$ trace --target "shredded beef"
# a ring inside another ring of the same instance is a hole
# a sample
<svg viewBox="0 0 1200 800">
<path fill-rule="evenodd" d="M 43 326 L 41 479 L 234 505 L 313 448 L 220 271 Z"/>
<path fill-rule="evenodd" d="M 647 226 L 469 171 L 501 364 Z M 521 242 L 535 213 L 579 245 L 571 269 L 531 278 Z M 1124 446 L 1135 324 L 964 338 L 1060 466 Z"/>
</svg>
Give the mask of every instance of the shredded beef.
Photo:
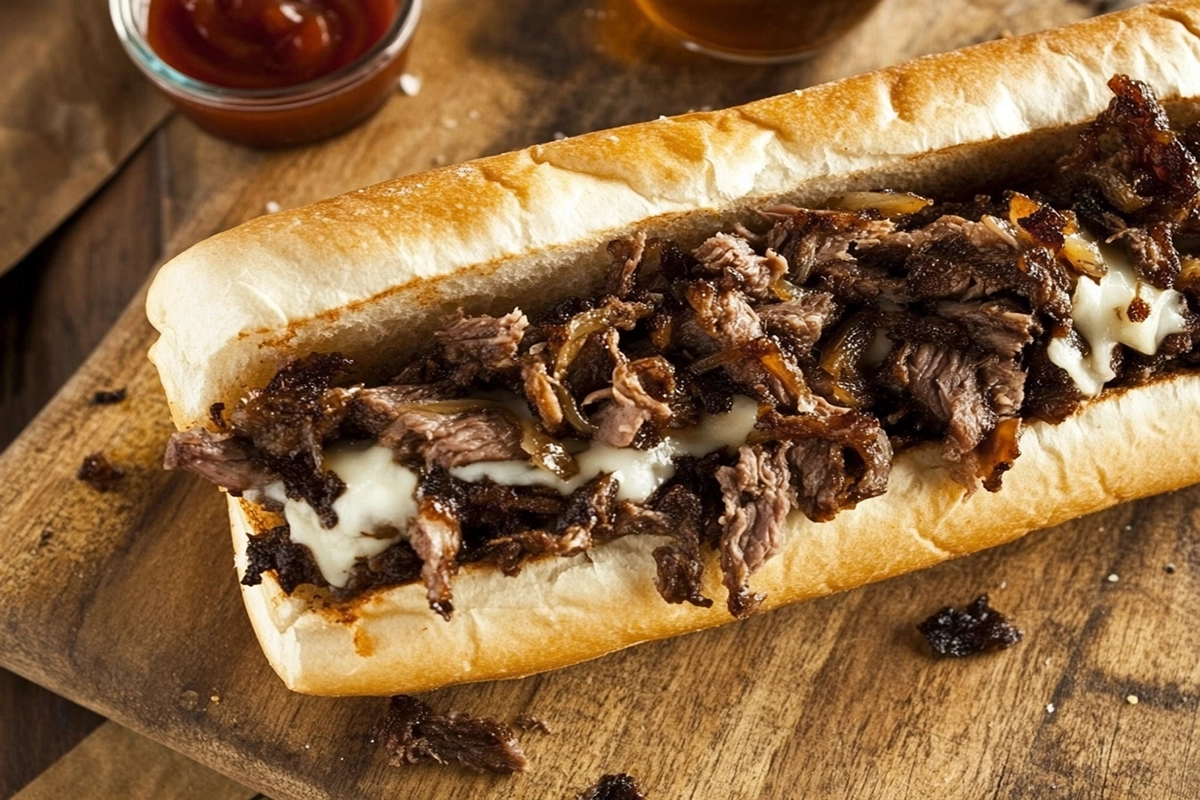
<svg viewBox="0 0 1200 800">
<path fill-rule="evenodd" d="M 187 469 L 228 490 L 236 496 L 256 490 L 260 491 L 280 480 L 279 476 L 267 469 L 251 443 L 230 433 L 214 433 L 201 429 L 178 432 L 169 441 L 164 460 L 164 469 Z"/>
<path fill-rule="evenodd" d="M 762 433 L 782 443 L 791 467 L 797 505 L 811 520 L 820 521 L 831 519 L 842 509 L 853 508 L 857 503 L 885 492 L 890 472 L 892 449 L 886 433 L 873 416 L 853 411 L 838 410 L 832 413 L 815 413 L 786 416 L 771 410 L 761 417 L 758 426 Z"/>
<path fill-rule="evenodd" d="M 379 736 L 393 766 L 431 761 L 443 764 L 458 764 L 474 771 L 506 774 L 525 771 L 528 762 L 511 728 L 502 723 L 456 711 L 440 714 L 422 701 L 407 695 L 398 695 L 391 698 L 387 712 L 379 728 Z"/>
<path fill-rule="evenodd" d="M 637 286 L 638 271 L 645 253 L 647 240 L 644 232 L 640 232 L 633 237 L 615 240 L 608 245 L 608 251 L 613 260 L 608 279 L 608 293 L 619 298 L 625 299 L 634 293 Z"/>
<path fill-rule="evenodd" d="M 451 583 L 457 567 L 456 558 L 462 543 L 461 528 L 454 509 L 444 499 L 433 496 L 420 497 L 417 513 L 408 525 L 409 543 L 422 562 L 421 578 L 427 590 L 427 598 L 431 609 L 448 621 L 453 611 Z"/>
<path fill-rule="evenodd" d="M 800 352 L 811 350 L 820 339 L 826 327 L 836 318 L 837 310 L 832 294 L 814 291 L 801 294 L 799 298 L 764 306 L 758 310 L 760 321 L 768 333 L 778 337 L 782 342 L 786 342 L 790 349 Z"/>
<path fill-rule="evenodd" d="M 112 390 L 102 390 L 94 392 L 90 402 L 95 405 L 107 405 L 119 403 L 126 399 L 127 395 L 127 387 L 122 387 Z"/>
<path fill-rule="evenodd" d="M 84 481 L 98 492 L 106 492 L 112 489 L 126 475 L 123 468 L 114 464 L 102 453 L 96 452 L 85 457 L 76 474 L 77 479 Z"/>
<path fill-rule="evenodd" d="M 941 656 L 962 657 L 993 649 L 1004 649 L 1015 645 L 1021 640 L 1022 634 L 1003 614 L 990 607 L 987 594 L 980 596 L 962 611 L 949 607 L 945 607 L 918 625 L 918 629 L 926 639 L 935 653 Z"/>
<path fill-rule="evenodd" d="M 770 249 L 765 256 L 758 255 L 744 238 L 729 234 L 719 233 L 702 244 L 693 254 L 699 263 L 701 272 L 719 276 L 722 288 L 739 289 L 749 297 L 759 300 L 765 300 L 771 296 L 773 287 L 788 271 L 788 262 Z"/>
<path fill-rule="evenodd" d="M 275 573 L 277 581 L 285 592 L 290 593 L 303 584 L 322 586 L 327 585 L 307 547 L 291 542 L 288 526 L 282 525 L 249 537 L 246 550 L 248 563 L 241 584 L 248 586 L 260 585 L 262 573 L 270 571 Z"/>
<path fill-rule="evenodd" d="M 1200 198 L 1200 170 L 1196 158 L 1170 129 L 1166 113 L 1146 84 L 1118 74 L 1107 83 L 1115 95 L 1107 109 L 1083 131 L 1074 150 L 1059 162 L 1067 186 L 1078 185 L 1081 179 L 1093 183 L 1116 211 L 1132 215 L 1132 219 L 1155 218 L 1162 222 L 1185 223 L 1194 215 Z"/>
<path fill-rule="evenodd" d="M 784 543 L 785 521 L 793 503 L 786 447 L 742 446 L 736 465 L 719 469 L 716 476 L 723 492 L 724 512 L 720 520 L 724 529 L 720 544 L 721 562 L 725 585 L 729 593 L 727 604 L 731 615 L 741 618 L 752 614 L 766 597 L 762 594 L 749 592 L 749 577 L 782 548 Z"/>
<path fill-rule="evenodd" d="M 350 369 L 350 361 L 339 354 L 312 353 L 307 357 L 293 361 L 283 366 L 262 390 L 251 392 L 231 413 L 231 423 L 236 433 L 251 440 L 256 448 L 275 458 L 292 458 L 301 454 L 310 454 L 315 465 L 320 466 L 320 447 L 323 440 L 335 431 L 342 421 L 350 393 L 333 387 L 333 381 Z"/>
<path fill-rule="evenodd" d="M 646 800 L 646 796 L 642 792 L 633 777 L 627 774 L 622 773 L 618 774 L 604 774 L 597 783 L 580 795 L 579 800 Z"/>
<path fill-rule="evenodd" d="M 459 309 L 456 318 L 435 334 L 441 357 L 456 368 L 456 382 L 469 382 L 482 373 L 487 374 L 515 367 L 522 338 L 530 322 L 519 309 L 498 318 L 486 315 L 471 317 L 467 316 Z"/>
<path fill-rule="evenodd" d="M 969 303 L 943 300 L 936 305 L 937 314 L 946 319 L 954 320 L 963 326 L 975 344 L 986 351 L 1010 358 L 1017 356 L 1027 344 L 1032 342 L 1035 334 L 1040 333 L 1040 328 L 1034 316 L 1021 310 L 1015 301 L 1001 299 L 990 301 Z"/>
<path fill-rule="evenodd" d="M 483 461 L 518 459 L 526 456 L 521 447 L 522 435 L 520 424 L 500 410 L 487 408 L 476 411 L 444 413 L 431 407 L 407 406 L 379 436 L 380 443 L 393 449 L 401 460 L 419 459 L 426 465 L 447 468 Z"/>
</svg>

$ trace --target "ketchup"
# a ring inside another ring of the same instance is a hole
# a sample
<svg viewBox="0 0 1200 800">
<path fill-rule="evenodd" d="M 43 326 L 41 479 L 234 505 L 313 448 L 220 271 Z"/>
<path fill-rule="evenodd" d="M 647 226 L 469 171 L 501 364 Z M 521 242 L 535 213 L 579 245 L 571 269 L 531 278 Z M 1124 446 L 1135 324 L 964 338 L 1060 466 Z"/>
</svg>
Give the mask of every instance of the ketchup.
<svg viewBox="0 0 1200 800">
<path fill-rule="evenodd" d="M 393 23 L 399 0 L 150 0 L 146 34 L 148 44 L 163 61 L 188 76 L 211 84 L 240 89 L 273 89 L 306 83 L 354 62 L 384 37 Z"/>
<path fill-rule="evenodd" d="M 408 47 L 420 13 L 421 0 L 150 0 L 144 38 L 159 60 L 201 83 L 182 81 L 143 65 L 143 69 L 185 115 L 203 128 L 220 137 L 245 144 L 270 147 L 308 143 L 340 133 L 369 117 L 391 96 L 407 61 Z"/>
</svg>

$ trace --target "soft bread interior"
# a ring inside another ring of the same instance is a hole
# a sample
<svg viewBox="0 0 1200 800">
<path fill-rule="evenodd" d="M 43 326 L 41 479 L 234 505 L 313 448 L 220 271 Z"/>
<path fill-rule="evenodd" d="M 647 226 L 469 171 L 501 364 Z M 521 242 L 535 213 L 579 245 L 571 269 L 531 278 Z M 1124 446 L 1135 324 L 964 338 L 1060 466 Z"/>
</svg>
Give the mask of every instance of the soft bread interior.
<svg viewBox="0 0 1200 800">
<path fill-rule="evenodd" d="M 528 564 L 517 577 L 509 578 L 494 570 L 465 567 L 454 584 L 456 612 L 449 623 L 430 611 L 420 583 L 374 594 L 349 606 L 313 610 L 307 597 L 285 595 L 269 573 L 258 587 L 244 587 L 245 604 L 268 658 L 288 686 L 299 692 L 339 695 L 415 692 L 455 683 L 520 676 L 588 660 L 628 646 L 731 622 L 714 554 L 710 552 L 704 593 L 716 601 L 711 609 L 665 603 L 655 590 L 652 551 L 662 539 L 632 535 L 574 557 L 545 559 Z M 767 592 L 766 609 L 870 583 L 1013 540 L 1031 530 L 1052 525 L 1122 502 L 1200 482 L 1200 453 L 1179 443 L 1200 440 L 1200 377 L 1187 376 L 1108 395 L 1058 425 L 1031 423 L 1021 438 L 1022 456 L 1005 476 L 1003 491 L 970 495 L 949 478 L 933 446 L 917 449 L 897 457 L 887 493 L 821 524 L 793 512 L 787 547 L 751 578 L 752 589 Z M 243 570 L 246 536 L 254 526 L 241 501 L 230 497 L 229 506 L 239 573 Z"/>
</svg>

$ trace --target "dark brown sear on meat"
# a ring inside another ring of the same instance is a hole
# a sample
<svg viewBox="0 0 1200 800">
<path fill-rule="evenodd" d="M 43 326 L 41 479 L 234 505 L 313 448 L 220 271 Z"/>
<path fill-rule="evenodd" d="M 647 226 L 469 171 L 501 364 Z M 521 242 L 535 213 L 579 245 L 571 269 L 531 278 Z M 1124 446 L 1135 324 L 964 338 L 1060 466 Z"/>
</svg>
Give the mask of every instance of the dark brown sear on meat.
<svg viewBox="0 0 1200 800">
<path fill-rule="evenodd" d="M 286 524 L 251 539 L 245 584 L 273 572 L 286 592 L 313 583 L 338 601 L 378 588 L 420 581 L 433 611 L 451 617 L 454 580 L 463 564 L 487 565 L 513 576 L 533 559 L 579 556 L 597 544 L 628 536 L 651 537 L 656 587 L 665 601 L 706 607 L 704 564 L 718 560 L 731 614 L 745 617 L 764 600 L 752 587 L 752 575 L 785 547 L 797 514 L 819 523 L 886 491 L 894 453 L 919 445 L 936 448 L 949 474 L 968 491 L 1001 491 L 1005 472 L 1020 458 L 1020 434 L 1028 420 L 1062 421 L 1085 401 L 1085 389 L 1063 363 L 1062 351 L 1113 376 L 1106 385 L 1127 386 L 1200 365 L 1200 258 L 1188 249 L 1200 242 L 1200 124 L 1177 136 L 1146 86 L 1120 75 L 1109 82 L 1116 99 L 1061 160 L 1058 173 L 1000 193 L 938 202 L 884 190 L 832 198 L 828 210 L 775 205 L 692 248 L 639 233 L 608 243 L 611 269 L 593 297 L 568 297 L 538 314 L 452 315 L 425 351 L 380 385 L 345 385 L 351 363 L 338 354 L 313 354 L 282 366 L 275 378 L 229 410 L 214 405 L 212 429 L 177 433 L 167 449 L 166 466 L 187 468 L 275 512 L 307 504 L 330 536 L 341 537 L 339 503 L 354 492 L 327 462 L 343 450 L 368 446 L 413 476 L 405 518 L 362 522 L 349 536 L 372 543 L 333 581 Z M 1104 281 L 1120 259 L 1140 288 L 1118 312 L 1136 325 L 1162 312 L 1158 293 L 1173 292 L 1182 324 L 1152 351 L 1122 343 L 1096 352 L 1072 305 L 1079 291 Z M 739 413 L 750 415 L 741 437 L 689 451 L 682 443 L 707 421 L 709 431 L 735 428 Z M 661 466 L 647 485 L 615 467 L 588 467 L 597 452 Z"/>
</svg>

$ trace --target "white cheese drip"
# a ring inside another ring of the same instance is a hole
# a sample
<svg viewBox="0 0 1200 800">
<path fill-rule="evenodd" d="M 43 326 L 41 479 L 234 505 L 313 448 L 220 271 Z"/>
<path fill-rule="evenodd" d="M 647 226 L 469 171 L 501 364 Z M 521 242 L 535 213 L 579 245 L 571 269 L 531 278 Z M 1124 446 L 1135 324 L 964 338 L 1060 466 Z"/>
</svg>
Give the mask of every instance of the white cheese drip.
<svg viewBox="0 0 1200 800">
<path fill-rule="evenodd" d="M 378 445 L 352 444 L 330 447 L 324 454 L 325 466 L 335 472 L 347 486 L 332 506 L 338 517 L 338 525 L 329 529 L 322 527 L 316 513 L 306 501 L 288 499 L 283 511 L 289 525 L 291 541 L 309 548 L 319 569 L 331 586 L 342 587 L 348 580 L 351 569 L 358 560 L 370 558 L 384 551 L 399 538 L 407 535 L 408 522 L 416 511 L 415 491 L 418 475 L 396 463 L 391 449 Z"/>
<path fill-rule="evenodd" d="M 479 462 L 451 469 L 450 473 L 461 480 L 473 482 L 487 478 L 499 484 L 512 485 L 540 485 L 554 488 L 566 495 L 602 473 L 611 473 L 619 482 L 618 499 L 638 502 L 643 501 L 674 475 L 675 468 L 672 459 L 684 455 L 701 456 L 725 447 L 738 447 L 745 443 L 757 420 L 757 402 L 745 397 L 735 396 L 732 410 L 728 414 L 709 418 L 694 428 L 675 430 L 664 436 L 661 444 L 648 450 L 615 447 L 595 442 L 574 456 L 580 472 L 567 481 L 524 460 Z"/>
<path fill-rule="evenodd" d="M 331 586 L 344 587 L 355 562 L 380 554 L 400 538 L 406 538 L 408 525 L 416 510 L 417 474 L 395 462 L 392 451 L 384 446 L 360 444 L 337 445 L 325 450 L 325 466 L 337 473 L 347 488 L 333 504 L 339 522 L 333 529 L 322 528 L 317 514 L 306 501 L 288 499 L 283 507 L 292 542 L 308 546 L 321 573 Z M 497 483 L 509 485 L 545 485 L 567 494 L 602 473 L 611 473 L 619 482 L 618 499 L 642 502 L 674 474 L 673 458 L 684 455 L 701 456 L 725 447 L 740 447 L 750 435 L 757 417 L 757 404 L 751 399 L 738 396 L 729 414 L 710 417 L 695 428 L 672 431 L 658 447 L 645 451 L 593 443 L 574 456 L 581 472 L 567 482 L 527 461 L 479 462 L 450 470 L 454 476 L 470 482 L 488 478 Z"/>
<path fill-rule="evenodd" d="M 1090 398 L 1099 395 L 1105 383 L 1116 377 L 1111 365 L 1113 351 L 1118 344 L 1124 344 L 1143 354 L 1154 355 L 1166 335 L 1186 330 L 1185 303 L 1182 294 L 1171 289 L 1162 290 L 1138 280 L 1125 254 L 1102 244 L 1100 248 L 1108 271 L 1098 282 L 1088 277 L 1079 277 L 1073 296 L 1072 317 L 1074 328 L 1088 345 L 1090 352 L 1086 355 L 1065 337 L 1053 337 L 1048 344 L 1048 354 L 1051 361 L 1065 370 L 1082 393 Z M 1147 318 L 1139 323 L 1129 320 L 1128 308 L 1139 297 L 1150 309 Z"/>
</svg>

